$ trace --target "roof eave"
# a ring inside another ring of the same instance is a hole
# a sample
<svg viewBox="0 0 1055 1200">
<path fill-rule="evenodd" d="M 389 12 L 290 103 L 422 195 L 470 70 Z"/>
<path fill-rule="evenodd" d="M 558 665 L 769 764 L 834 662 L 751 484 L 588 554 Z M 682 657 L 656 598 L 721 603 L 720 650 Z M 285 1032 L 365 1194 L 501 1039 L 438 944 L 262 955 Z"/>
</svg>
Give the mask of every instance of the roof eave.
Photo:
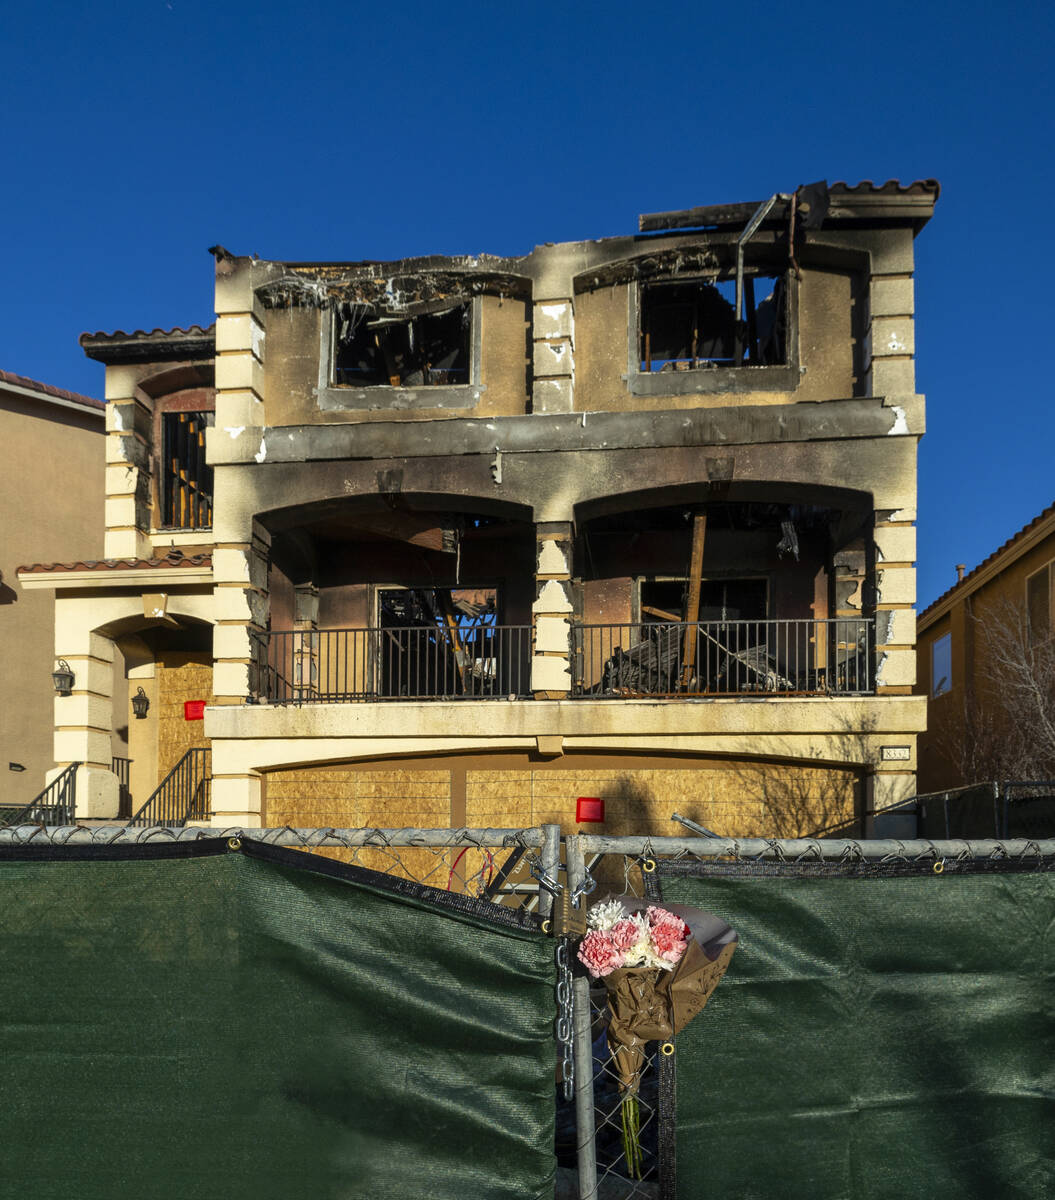
<svg viewBox="0 0 1055 1200">
<path fill-rule="evenodd" d="M 953 608 L 1001 573 L 1041 542 L 1055 533 L 1055 508 L 1033 526 L 1025 530 L 1009 544 L 982 563 L 920 613 L 917 618 L 917 634 L 924 632 L 948 614 Z"/>
<path fill-rule="evenodd" d="M 79 342 L 87 357 L 108 365 L 181 361 L 194 361 L 213 358 L 215 353 L 215 334 L 211 328 L 207 331 L 177 331 L 161 334 L 82 334 Z"/>
<path fill-rule="evenodd" d="M 42 572 L 16 572 L 20 587 L 29 590 L 101 589 L 130 588 L 134 589 L 202 585 L 211 585 L 213 579 L 212 566 L 165 569 L 153 568 L 110 571 L 93 570 Z"/>
<path fill-rule="evenodd" d="M 12 383 L 5 380 L 0 380 L 0 390 L 48 404 L 68 409 L 97 419 L 101 421 L 105 419 L 105 406 L 102 402 L 86 397 L 78 401 L 59 396 L 49 392 Z"/>
</svg>

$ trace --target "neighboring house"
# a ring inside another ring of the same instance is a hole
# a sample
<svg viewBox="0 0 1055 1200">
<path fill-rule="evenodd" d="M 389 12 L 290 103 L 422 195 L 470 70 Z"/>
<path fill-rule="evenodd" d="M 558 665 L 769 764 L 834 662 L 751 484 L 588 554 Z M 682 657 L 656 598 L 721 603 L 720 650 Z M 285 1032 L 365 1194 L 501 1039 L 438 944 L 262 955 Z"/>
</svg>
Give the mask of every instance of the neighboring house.
<svg viewBox="0 0 1055 1200">
<path fill-rule="evenodd" d="M 939 187 L 931 182 L 816 186 L 754 202 L 643 217 L 635 235 L 540 247 L 523 258 L 437 256 L 386 263 L 284 263 L 234 256 L 216 246 L 216 327 L 83 336 L 85 352 L 108 366 L 107 563 L 26 568 L 24 583 L 57 590 L 57 645 L 101 697 L 114 647 L 129 662 L 129 692 L 143 687 L 151 708 L 130 730 L 136 800 L 191 746 L 212 745 L 212 819 L 221 824 L 510 826 L 557 820 L 569 830 L 604 802 L 604 830 L 674 832 L 673 810 L 722 833 L 793 833 L 870 824 L 870 814 L 915 791 L 915 744 L 926 702 L 914 694 L 916 449 L 925 421 L 913 367 L 913 239 L 932 214 Z M 63 700 L 55 709 L 64 755 L 93 764 L 81 792 L 85 815 L 108 815 L 115 795 L 104 764 L 105 709 L 90 726 Z M 183 703 L 210 699 L 204 722 L 185 721 Z"/>
<path fill-rule="evenodd" d="M 55 608 L 52 594 L 25 589 L 16 576 L 17 566 L 34 557 L 100 556 L 103 548 L 104 403 L 6 371 L 0 371 L 0 657 L 5 685 L 0 700 L 0 769 L 4 783 L 0 804 L 6 812 L 26 805 L 45 787 L 45 778 L 55 761 L 53 742 Z M 105 764 L 109 769 L 112 755 L 125 752 L 121 723 L 109 728 Z M 108 681 L 107 694 L 122 685 Z"/>
<path fill-rule="evenodd" d="M 920 661 L 919 691 L 929 698 L 928 730 L 920 739 L 919 792 L 928 793 L 988 780 L 1052 778 L 1055 716 L 1055 659 L 1052 636 L 1055 626 L 1055 504 L 1051 505 L 966 575 L 959 566 L 960 580 L 922 612 L 918 621 Z"/>
</svg>

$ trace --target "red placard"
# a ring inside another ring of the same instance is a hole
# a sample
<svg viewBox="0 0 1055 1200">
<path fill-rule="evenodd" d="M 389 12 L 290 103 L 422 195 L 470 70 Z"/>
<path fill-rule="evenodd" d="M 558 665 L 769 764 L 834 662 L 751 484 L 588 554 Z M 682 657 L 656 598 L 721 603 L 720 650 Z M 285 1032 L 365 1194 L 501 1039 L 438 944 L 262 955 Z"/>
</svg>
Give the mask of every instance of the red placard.
<svg viewBox="0 0 1055 1200">
<path fill-rule="evenodd" d="M 202 700 L 184 701 L 184 715 L 186 721 L 203 720 L 206 701 Z"/>
<path fill-rule="evenodd" d="M 580 824 L 587 823 L 603 823 L 605 819 L 605 804 L 603 798 L 591 797 L 578 797 L 576 801 L 576 822 Z"/>
</svg>

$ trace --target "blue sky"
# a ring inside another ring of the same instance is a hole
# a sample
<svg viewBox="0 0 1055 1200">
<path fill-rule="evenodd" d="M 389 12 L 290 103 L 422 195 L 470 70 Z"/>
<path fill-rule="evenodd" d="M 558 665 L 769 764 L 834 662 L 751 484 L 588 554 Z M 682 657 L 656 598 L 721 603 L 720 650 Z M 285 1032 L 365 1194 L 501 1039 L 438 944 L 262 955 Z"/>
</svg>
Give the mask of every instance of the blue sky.
<svg viewBox="0 0 1055 1200">
<path fill-rule="evenodd" d="M 1035 4 L 648 4 L 357 4 L 174 0 L 4 5 L 0 23 L 6 63 L 0 85 L 4 137 L 3 236 L 6 301 L 0 332 L 0 367 L 90 394 L 102 394 L 102 367 L 82 358 L 80 332 L 207 323 L 212 319 L 211 244 L 279 259 L 350 259 L 461 252 L 526 253 L 534 244 L 633 232 L 638 213 L 768 196 L 814 180 L 939 178 L 944 189 L 935 218 L 917 240 L 917 384 L 928 397 L 928 430 L 920 455 L 919 594 L 921 608 L 955 580 L 954 563 L 975 564 L 1054 499 L 1052 389 L 1045 366 L 1055 325 L 1052 240 L 1043 223 L 1044 204 L 1053 191 L 1052 7 Z"/>
</svg>

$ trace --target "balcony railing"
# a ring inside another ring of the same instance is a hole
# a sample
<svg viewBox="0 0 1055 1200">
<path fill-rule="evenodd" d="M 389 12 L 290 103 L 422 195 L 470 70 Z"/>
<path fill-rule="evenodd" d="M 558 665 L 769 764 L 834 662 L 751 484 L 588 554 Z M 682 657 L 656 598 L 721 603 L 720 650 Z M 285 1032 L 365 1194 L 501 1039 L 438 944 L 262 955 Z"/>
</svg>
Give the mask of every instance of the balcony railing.
<svg viewBox="0 0 1055 1200">
<path fill-rule="evenodd" d="M 258 685 L 268 700 L 277 703 L 298 703 L 372 701 L 392 699 L 472 699 L 530 696 L 531 626 L 460 625 L 454 622 L 449 626 L 288 631 L 271 632 L 259 646 Z"/>
<path fill-rule="evenodd" d="M 574 697 L 612 698 L 644 696 L 667 697 L 758 695 L 864 695 L 873 689 L 874 622 L 869 619 L 834 619 L 816 620 L 752 620 L 575 626 Z"/>
<path fill-rule="evenodd" d="M 862 695 L 874 690 L 874 622 L 865 618 L 816 620 L 781 620 L 599 625 L 573 625 L 573 698 L 730 696 L 734 695 Z M 531 626 L 453 625 L 447 628 L 437 625 L 423 627 L 277 631 L 258 637 L 255 652 L 258 693 L 273 704 L 399 700 L 442 700 L 531 697 L 532 630 Z"/>
</svg>

